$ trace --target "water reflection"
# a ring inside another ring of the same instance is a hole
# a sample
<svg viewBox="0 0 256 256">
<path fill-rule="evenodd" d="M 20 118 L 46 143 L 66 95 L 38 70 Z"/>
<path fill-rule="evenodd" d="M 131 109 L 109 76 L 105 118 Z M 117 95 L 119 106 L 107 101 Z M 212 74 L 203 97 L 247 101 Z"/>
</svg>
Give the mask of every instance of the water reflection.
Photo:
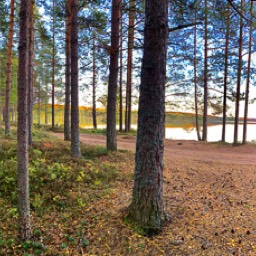
<svg viewBox="0 0 256 256">
<path fill-rule="evenodd" d="M 197 137 L 196 128 L 191 127 L 187 128 L 183 128 L 179 127 L 181 128 L 166 128 L 166 139 L 181 140 L 197 140 Z M 222 133 L 222 125 L 215 125 L 213 126 L 208 126 L 208 137 L 207 141 L 212 142 L 214 142 L 221 141 Z M 256 141 L 256 124 L 248 124 L 247 129 L 247 142 Z M 234 129 L 234 125 L 232 124 L 227 124 L 226 127 L 226 142 L 233 143 Z M 243 125 L 239 125 L 238 133 L 238 140 L 242 142 Z M 98 129 L 105 129 L 107 125 L 98 125 Z M 131 128 L 136 130 L 137 129 L 137 125 L 132 124 Z M 85 126 L 82 128 L 94 128 L 91 126 Z M 118 130 L 119 126 L 116 126 L 117 130 Z"/>
<path fill-rule="evenodd" d="M 196 128 L 182 129 L 184 128 L 166 128 L 166 138 L 168 139 L 185 140 L 197 140 L 197 137 Z M 216 125 L 212 126 L 208 126 L 208 141 L 211 142 L 221 141 L 222 131 L 222 125 Z M 256 141 L 256 124 L 249 124 L 247 127 L 247 142 Z M 234 125 L 230 124 L 226 125 L 226 142 L 232 143 L 233 142 L 234 130 Z M 243 125 L 239 125 L 238 136 L 238 140 L 242 142 Z"/>
</svg>

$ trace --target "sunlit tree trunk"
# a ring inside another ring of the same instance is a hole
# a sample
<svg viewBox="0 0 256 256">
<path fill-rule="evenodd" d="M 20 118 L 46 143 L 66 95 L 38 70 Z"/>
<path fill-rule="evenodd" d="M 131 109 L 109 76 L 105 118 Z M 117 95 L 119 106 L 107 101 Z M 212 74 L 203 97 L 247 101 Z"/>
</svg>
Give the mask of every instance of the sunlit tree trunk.
<svg viewBox="0 0 256 256">
<path fill-rule="evenodd" d="M 253 1 L 251 1 L 250 16 L 251 20 L 250 22 L 249 41 L 249 47 L 248 58 L 247 77 L 246 83 L 245 102 L 244 115 L 243 134 L 243 144 L 245 144 L 247 139 L 247 123 L 248 113 L 249 95 L 250 83 L 251 67 L 251 63 L 252 45 L 252 31 L 253 7 Z"/>
<path fill-rule="evenodd" d="M 226 132 L 226 121 L 227 103 L 227 88 L 228 70 L 228 65 L 229 49 L 230 31 L 230 5 L 228 4 L 227 16 L 226 21 L 226 36 L 225 47 L 225 51 L 224 76 L 224 83 L 223 90 L 224 88 L 223 103 L 223 119 L 222 136 L 222 142 L 225 142 Z"/>
<path fill-rule="evenodd" d="M 207 141 L 207 135 L 208 117 L 208 9 L 207 0 L 204 0 L 205 10 L 205 16 L 204 20 L 205 24 L 204 39 L 204 104 L 203 123 L 203 134 L 202 139 L 203 141 Z"/>
<path fill-rule="evenodd" d="M 14 22 L 15 0 L 11 0 L 10 9 L 10 21 L 8 37 L 7 53 L 7 57 L 6 76 L 6 81 L 5 100 L 5 135 L 8 136 L 10 135 L 10 94 L 12 79 L 12 58 L 13 44 L 14 24 Z"/>
<path fill-rule="evenodd" d="M 132 201 L 127 218 L 148 235 L 154 234 L 160 230 L 166 219 L 163 198 L 163 164 L 164 142 L 165 116 L 165 93 L 166 71 L 166 59 L 168 28 L 168 0 L 159 1 L 153 0 L 148 0 L 146 3 L 144 38 L 144 51 L 142 63 L 140 93 L 138 119 L 138 130 L 136 148 L 136 161 Z"/>
<path fill-rule="evenodd" d="M 239 120 L 240 102 L 241 81 L 242 69 L 242 59 L 243 41 L 243 19 L 244 18 L 240 17 L 239 37 L 239 43 L 238 64 L 237 83 L 236 98 L 235 115 L 234 134 L 234 145 L 237 145 L 238 143 L 238 132 Z M 243 12 L 244 0 L 241 0 L 241 12 Z"/>
<path fill-rule="evenodd" d="M 44 100 L 46 100 L 45 103 L 45 124 L 48 124 L 48 113 L 47 106 L 48 102 L 47 104 L 47 99 Z"/>
<path fill-rule="evenodd" d="M 28 80 L 27 82 L 28 70 L 28 51 L 29 39 L 28 34 L 29 24 L 30 0 L 21 0 L 20 15 L 20 31 L 19 44 L 18 51 L 19 49 L 18 80 L 18 116 L 17 139 L 18 144 L 17 147 L 17 196 L 19 219 L 18 218 L 19 236 L 23 241 L 27 240 L 31 238 L 30 211 L 29 193 L 28 162 L 28 143 L 27 106 Z"/>
<path fill-rule="evenodd" d="M 109 79 L 108 86 L 107 114 L 107 150 L 117 150 L 116 122 L 116 109 L 117 93 L 118 71 L 118 57 L 119 49 L 118 51 L 119 45 L 119 28 L 120 24 L 119 15 L 119 11 L 121 0 L 112 0 L 111 28 L 111 45 L 109 53 L 110 53 Z"/>
<path fill-rule="evenodd" d="M 79 70 L 78 65 L 78 0 L 71 0 L 71 156 L 75 158 L 79 158 L 81 156 L 80 147 L 79 122 L 79 102 L 78 77 L 79 73 L 78 75 Z"/>
<path fill-rule="evenodd" d="M 133 0 L 129 0 L 129 19 L 128 38 L 128 51 L 127 70 L 127 77 L 126 96 L 126 104 L 125 123 L 125 129 L 126 131 L 130 131 L 131 123 L 131 113 L 132 93 L 132 71 L 133 67 L 132 66 L 133 62 L 133 58 L 134 38 L 134 32 L 135 12 L 135 1 Z"/>
<path fill-rule="evenodd" d="M 65 77 L 65 98 L 64 117 L 64 140 L 66 141 L 70 141 L 70 96 L 71 82 L 70 78 L 71 60 L 71 54 L 70 52 L 71 48 L 70 43 L 71 45 L 71 36 L 70 38 L 71 32 L 71 5 L 70 0 L 67 1 L 66 12 L 66 16 L 67 14 L 66 21 L 66 58 Z"/>
</svg>

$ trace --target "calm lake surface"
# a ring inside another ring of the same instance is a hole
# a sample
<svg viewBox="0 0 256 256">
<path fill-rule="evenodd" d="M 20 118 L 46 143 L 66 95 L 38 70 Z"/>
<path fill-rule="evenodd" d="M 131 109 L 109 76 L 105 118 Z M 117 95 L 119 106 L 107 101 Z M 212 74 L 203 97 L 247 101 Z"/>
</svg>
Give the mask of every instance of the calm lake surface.
<svg viewBox="0 0 256 256">
<path fill-rule="evenodd" d="M 197 137 L 196 128 L 166 128 L 166 139 L 181 140 L 197 140 Z M 211 125 L 213 126 L 208 126 L 208 137 L 207 141 L 212 142 L 214 142 L 221 141 L 222 131 L 222 125 Z M 247 127 L 247 141 L 249 142 L 256 141 L 256 123 L 254 124 L 248 124 Z M 226 142 L 231 143 L 233 143 L 234 129 L 234 125 L 232 124 L 227 124 L 226 127 Z M 243 125 L 239 125 L 238 134 L 239 132 L 238 140 L 242 142 Z M 101 129 L 106 128 L 106 125 L 98 125 L 98 128 Z M 133 129 L 137 129 L 137 125 L 132 125 L 131 128 Z M 83 128 L 92 128 L 91 126 L 87 126 Z M 117 125 L 117 129 L 119 128 Z"/>
<path fill-rule="evenodd" d="M 166 138 L 168 139 L 185 140 L 197 140 L 196 128 L 190 128 L 186 129 L 182 128 L 166 128 Z M 212 126 L 208 126 L 208 141 L 211 142 L 221 141 L 222 131 L 222 125 L 216 125 Z M 256 124 L 248 124 L 247 127 L 247 142 L 256 141 Z M 232 124 L 227 124 L 226 127 L 226 142 L 232 143 L 233 142 L 234 130 L 234 125 Z M 242 142 L 243 125 L 239 125 L 238 134 L 239 132 L 238 140 Z"/>
</svg>

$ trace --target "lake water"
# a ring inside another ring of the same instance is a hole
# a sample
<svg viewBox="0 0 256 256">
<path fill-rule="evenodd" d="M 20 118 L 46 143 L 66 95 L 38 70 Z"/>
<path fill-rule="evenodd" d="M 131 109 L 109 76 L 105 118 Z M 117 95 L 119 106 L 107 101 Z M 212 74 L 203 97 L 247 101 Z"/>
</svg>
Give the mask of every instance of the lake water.
<svg viewBox="0 0 256 256">
<path fill-rule="evenodd" d="M 197 137 L 196 128 L 166 128 L 166 139 L 181 140 L 197 140 Z M 208 126 L 208 136 L 207 141 L 210 142 L 214 142 L 221 141 L 222 133 L 222 125 L 211 125 L 213 126 Z M 253 141 L 256 141 L 256 124 L 248 124 L 247 127 L 247 141 L 249 142 Z M 233 143 L 234 129 L 234 125 L 232 124 L 227 124 L 226 127 L 226 142 L 231 143 Z M 238 133 L 238 141 L 242 141 L 243 125 L 239 125 Z M 99 125 L 97 128 L 102 129 L 106 127 L 105 125 Z M 131 129 L 137 129 L 137 125 L 132 125 Z M 83 128 L 93 128 L 88 126 L 87 126 Z M 117 125 L 117 129 L 119 128 Z"/>
<path fill-rule="evenodd" d="M 182 128 L 166 128 L 166 138 L 170 139 L 183 140 L 197 140 L 197 137 L 196 128 L 190 128 L 186 129 Z M 215 125 L 213 126 L 209 126 L 208 129 L 208 136 L 207 141 L 212 142 L 220 141 L 222 136 L 222 125 Z M 247 127 L 247 142 L 256 141 L 256 124 L 248 124 Z M 234 132 L 234 125 L 232 124 L 227 124 L 226 127 L 226 142 L 232 143 L 233 142 Z M 242 142 L 243 125 L 239 125 L 238 134 L 238 140 Z"/>
</svg>

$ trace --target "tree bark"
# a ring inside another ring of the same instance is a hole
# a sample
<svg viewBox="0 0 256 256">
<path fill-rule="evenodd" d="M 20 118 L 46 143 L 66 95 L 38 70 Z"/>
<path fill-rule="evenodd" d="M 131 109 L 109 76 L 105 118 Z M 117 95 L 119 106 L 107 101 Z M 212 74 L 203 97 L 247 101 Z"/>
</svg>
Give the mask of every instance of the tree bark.
<svg viewBox="0 0 256 256">
<path fill-rule="evenodd" d="M 207 141 L 208 115 L 208 11 L 207 0 L 204 0 L 205 10 L 205 19 L 204 44 L 204 104 L 203 123 L 203 135 L 202 139 L 203 141 Z"/>
<path fill-rule="evenodd" d="M 132 91 L 132 71 L 133 67 L 132 66 L 133 62 L 133 58 L 134 38 L 134 33 L 135 13 L 135 1 L 133 0 L 129 0 L 129 19 L 128 38 L 128 51 L 127 70 L 127 77 L 126 96 L 126 105 L 125 124 L 125 129 L 126 131 L 130 131 L 131 125 L 131 111 Z"/>
<path fill-rule="evenodd" d="M 15 108 L 16 107 L 12 106 L 12 121 L 13 125 L 15 121 Z"/>
<path fill-rule="evenodd" d="M 142 63 L 140 93 L 138 119 L 138 130 L 136 148 L 136 161 L 132 202 L 129 208 L 128 219 L 143 230 L 144 234 L 149 235 L 154 234 L 160 230 L 166 219 L 163 198 L 163 163 L 164 141 L 165 117 L 165 92 L 166 70 L 166 59 L 168 28 L 168 1 L 147 0 L 146 4 L 144 38 L 144 51 Z"/>
<path fill-rule="evenodd" d="M 248 114 L 249 96 L 250 82 L 251 68 L 251 64 L 252 46 L 252 31 L 253 7 L 253 1 L 251 1 L 250 16 L 251 20 L 250 22 L 249 41 L 249 47 L 248 58 L 247 77 L 246 83 L 245 102 L 244 115 L 243 134 L 243 144 L 246 144 L 247 136 L 247 122 Z"/>
<path fill-rule="evenodd" d="M 78 0 L 71 0 L 71 156 L 75 158 L 79 158 L 81 156 L 80 147 L 79 123 L 79 100 L 78 93 L 79 95 L 78 80 L 78 74 L 79 70 L 78 65 Z"/>
<path fill-rule="evenodd" d="M 47 102 L 47 98 L 45 98 L 45 124 L 48 124 L 48 116 L 47 107 L 48 103 Z"/>
<path fill-rule="evenodd" d="M 66 141 L 70 141 L 70 98 L 71 82 L 70 78 L 71 60 L 71 54 L 70 52 L 71 48 L 70 44 L 71 44 L 71 5 L 70 0 L 68 0 L 67 2 L 67 6 L 66 15 L 67 13 L 66 22 L 66 58 L 65 77 L 65 98 L 64 117 L 64 140 Z"/>
<path fill-rule="evenodd" d="M 34 33 L 33 29 L 34 25 L 34 0 L 30 0 L 30 12 L 29 31 L 29 47 L 28 66 L 29 69 L 28 74 L 28 135 L 29 145 L 32 145 L 33 141 L 32 140 L 32 134 L 33 116 L 33 90 L 34 74 L 33 67 L 34 49 L 33 51 L 34 45 Z"/>
<path fill-rule="evenodd" d="M 55 8 L 55 0 L 52 0 L 52 35 L 52 129 L 54 129 L 55 125 L 55 90 L 55 14 L 54 16 Z"/>
<path fill-rule="evenodd" d="M 222 142 L 225 142 L 226 132 L 226 121 L 227 103 L 227 88 L 228 70 L 228 66 L 229 48 L 230 30 L 230 5 L 228 5 L 227 17 L 226 26 L 226 34 L 225 51 L 224 76 L 224 84 L 223 107 L 223 118 L 222 137 Z"/>
<path fill-rule="evenodd" d="M 120 59 L 120 64 L 119 81 L 119 131 L 122 131 L 123 129 L 123 88 L 122 84 L 123 80 L 123 29 L 122 12 L 122 8 L 120 8 Z"/>
<path fill-rule="evenodd" d="M 30 0 L 21 0 L 20 15 L 20 29 L 19 48 L 18 46 L 19 54 L 18 77 L 18 116 L 17 139 L 18 144 L 17 153 L 17 193 L 18 209 L 19 217 L 18 221 L 19 231 L 19 236 L 23 241 L 31 238 L 30 212 L 29 191 L 28 164 L 28 142 L 27 109 L 27 101 L 28 83 L 27 79 L 28 73 L 28 29 L 29 20 L 30 4 Z"/>
<path fill-rule="evenodd" d="M 10 9 L 10 23 L 8 36 L 7 55 L 6 77 L 6 81 L 5 100 L 5 136 L 9 136 L 10 134 L 10 94 L 12 79 L 12 55 L 13 45 L 14 25 L 14 17 L 15 5 L 15 1 L 11 0 Z"/>
<path fill-rule="evenodd" d="M 39 81 L 38 88 L 38 109 L 37 107 L 38 113 L 38 124 L 40 127 L 41 123 L 41 86 Z"/>
<path fill-rule="evenodd" d="M 243 41 L 243 19 L 240 15 L 240 19 L 239 38 L 239 43 L 238 64 L 237 83 L 236 99 L 235 114 L 234 134 L 234 145 L 237 145 L 238 143 L 238 132 L 239 120 L 240 102 L 240 96 L 241 84 L 242 66 L 242 59 Z M 241 11 L 243 10 L 244 0 L 241 0 Z"/>
<path fill-rule="evenodd" d="M 93 73 L 92 90 L 93 88 L 92 98 L 93 108 L 92 106 L 93 125 L 94 129 L 97 129 L 97 117 L 96 100 L 96 75 L 97 77 L 96 70 L 97 66 L 96 65 L 96 51 L 95 38 L 96 36 L 94 32 L 93 45 Z"/>
<path fill-rule="evenodd" d="M 112 0 L 111 28 L 111 37 L 110 58 L 109 77 L 108 88 L 107 111 L 107 149 L 112 151 L 117 150 L 116 126 L 116 108 L 117 92 L 118 70 L 118 57 L 119 49 L 118 51 L 119 43 L 119 27 L 120 23 L 119 18 L 119 11 L 121 0 Z"/>
<path fill-rule="evenodd" d="M 197 55 L 196 57 L 197 49 L 197 27 L 195 24 L 194 29 L 194 92 L 195 110 L 195 114 L 196 128 L 198 141 L 200 141 L 202 140 L 201 137 L 199 124 L 198 115 L 198 105 L 197 88 Z M 196 25 L 196 20 L 197 18 L 195 13 L 195 15 L 195 23 Z"/>
</svg>

